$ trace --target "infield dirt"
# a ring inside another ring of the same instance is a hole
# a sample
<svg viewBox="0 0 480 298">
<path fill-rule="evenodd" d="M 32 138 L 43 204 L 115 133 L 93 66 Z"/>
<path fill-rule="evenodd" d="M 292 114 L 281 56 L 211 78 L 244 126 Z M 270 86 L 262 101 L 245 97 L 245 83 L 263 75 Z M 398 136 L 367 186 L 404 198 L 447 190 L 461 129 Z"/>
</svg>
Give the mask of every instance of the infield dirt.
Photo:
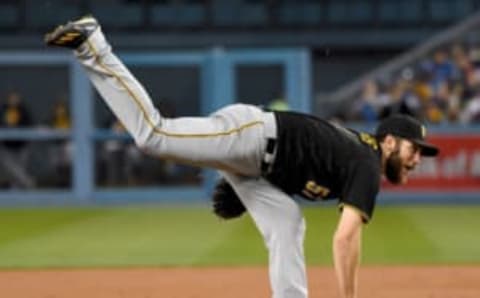
<svg viewBox="0 0 480 298">
<path fill-rule="evenodd" d="M 13 270 L 0 270 L 0 281 L 1 297 L 16 298 L 154 298 L 263 298 L 270 297 L 267 267 L 200 267 L 196 268 L 147 268 L 87 269 Z M 397 266 L 393 267 L 371 266 L 361 268 L 359 297 L 378 298 L 403 298 L 407 297 L 422 298 L 480 298 L 480 266 Z M 310 294 L 310 298 L 338 297 L 333 267 L 312 267 L 308 269 Z"/>
</svg>

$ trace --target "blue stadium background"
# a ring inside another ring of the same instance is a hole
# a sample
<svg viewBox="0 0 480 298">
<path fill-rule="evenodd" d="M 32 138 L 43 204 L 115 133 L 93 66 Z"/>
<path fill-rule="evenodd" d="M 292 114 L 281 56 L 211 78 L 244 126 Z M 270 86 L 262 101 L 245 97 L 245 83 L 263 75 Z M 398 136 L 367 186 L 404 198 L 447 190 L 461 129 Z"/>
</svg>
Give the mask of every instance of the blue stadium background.
<svg viewBox="0 0 480 298">
<path fill-rule="evenodd" d="M 431 130 L 438 134 L 478 134 L 480 130 L 476 124 L 480 117 L 464 112 L 474 100 L 477 89 L 476 74 L 480 59 L 476 50 L 480 1 L 474 0 L 325 0 L 321 1 L 255 0 L 208 1 L 190 0 L 108 0 L 102 1 L 72 0 L 0 1 L 0 98 L 2 102 L 21 101 L 25 107 L 27 122 L 18 125 L 9 123 L 20 114 L 3 105 L 0 156 L 0 204 L 5 205 L 25 205 L 102 204 L 173 200 L 184 202 L 205 200 L 215 178 L 213 173 L 150 158 L 138 152 L 90 85 L 71 55 L 65 51 L 48 49 L 42 44 L 43 34 L 60 23 L 91 12 L 98 18 L 116 50 L 148 90 L 156 104 L 169 116 L 205 115 L 226 104 L 238 101 L 307 112 L 344 122 L 356 128 L 370 130 L 380 116 L 378 109 L 364 106 L 361 98 L 367 81 L 386 94 L 397 91 L 407 107 L 425 120 Z M 385 193 L 385 197 L 393 202 L 406 197 L 413 201 L 444 202 L 446 196 L 438 193 Z M 434 94 L 425 107 L 422 91 L 403 86 L 402 81 L 411 79 Z M 457 86 L 464 91 L 456 104 L 445 101 L 438 90 L 445 80 L 448 84 L 447 98 L 452 98 Z M 436 75 L 435 55 L 443 51 L 446 62 L 433 86 L 424 83 L 426 74 L 430 83 Z M 475 189 L 460 195 L 462 202 L 479 202 L 480 181 Z M 413 90 L 418 102 L 411 104 Z"/>
</svg>

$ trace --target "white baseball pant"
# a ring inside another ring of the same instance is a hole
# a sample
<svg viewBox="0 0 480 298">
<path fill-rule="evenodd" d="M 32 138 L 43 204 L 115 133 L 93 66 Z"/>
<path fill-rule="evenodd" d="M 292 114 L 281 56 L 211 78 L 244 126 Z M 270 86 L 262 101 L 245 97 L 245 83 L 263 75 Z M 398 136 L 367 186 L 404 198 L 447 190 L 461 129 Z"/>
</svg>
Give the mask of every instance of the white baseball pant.
<svg viewBox="0 0 480 298">
<path fill-rule="evenodd" d="M 305 222 L 298 204 L 289 196 L 261 177 L 261 163 L 265 153 L 267 138 L 276 136 L 276 125 L 273 113 L 264 111 L 254 106 L 239 104 L 228 106 L 207 117 L 164 118 L 154 106 L 149 96 L 143 87 L 113 53 L 99 27 L 75 52 L 79 62 L 84 66 L 89 78 L 104 100 L 132 136 L 139 147 L 148 153 L 159 157 L 193 165 L 218 169 L 235 190 L 251 215 L 264 240 L 269 253 L 269 272 L 273 298 L 307 298 L 307 283 L 303 247 L 305 231 Z"/>
</svg>

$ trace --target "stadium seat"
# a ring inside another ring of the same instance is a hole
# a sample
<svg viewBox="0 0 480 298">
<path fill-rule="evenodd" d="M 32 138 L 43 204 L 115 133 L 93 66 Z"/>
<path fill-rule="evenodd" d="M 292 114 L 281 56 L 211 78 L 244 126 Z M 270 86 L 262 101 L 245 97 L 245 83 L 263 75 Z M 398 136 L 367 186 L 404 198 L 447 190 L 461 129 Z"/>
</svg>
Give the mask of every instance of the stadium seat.
<svg viewBox="0 0 480 298">
<path fill-rule="evenodd" d="M 224 1 L 214 0 L 213 9 L 213 24 L 219 26 L 230 26 L 234 25 L 249 26 L 261 25 L 266 24 L 268 18 L 266 8 L 264 3 L 250 3 L 239 0 L 229 1 Z"/>
<path fill-rule="evenodd" d="M 151 13 L 151 21 L 152 25 L 157 26 L 196 26 L 201 25 L 205 23 L 205 6 L 200 4 L 182 4 L 177 2 L 170 4 L 157 4 L 152 6 Z"/>
<path fill-rule="evenodd" d="M 402 24 L 407 24 L 413 22 L 420 22 L 422 19 L 422 1 L 418 0 L 405 0 L 401 1 L 393 0 L 384 0 L 379 3 L 378 17 L 380 22 L 389 23 Z"/>
<path fill-rule="evenodd" d="M 134 27 L 142 25 L 144 23 L 142 5 L 140 2 L 131 2 L 125 3 L 125 1 L 116 0 L 105 0 L 101 1 L 92 1 L 90 5 L 93 14 L 100 20 L 103 25 L 111 27 Z"/>
<path fill-rule="evenodd" d="M 19 14 L 17 5 L 8 3 L 3 3 L 1 4 L 0 5 L 0 28 L 15 27 L 18 23 L 18 18 Z"/>
<path fill-rule="evenodd" d="M 79 5 L 80 1 L 55 0 L 46 1 L 26 0 L 25 4 L 26 10 L 25 12 L 27 25 L 35 28 L 42 28 L 51 27 L 56 25 L 78 17 L 81 13 Z"/>
<path fill-rule="evenodd" d="M 430 16 L 432 21 L 443 22 L 447 22 L 457 20 L 465 16 L 474 11 L 473 4 L 471 0 L 458 0 L 454 1 L 442 0 L 429 0 L 429 6 Z"/>
<path fill-rule="evenodd" d="M 299 25 L 297 24 L 310 25 L 319 24 L 323 18 L 322 15 L 322 8 L 321 4 L 315 3 L 283 3 L 278 10 L 278 19 L 281 24 L 288 25 Z"/>
<path fill-rule="evenodd" d="M 373 4 L 369 1 L 333 1 L 329 3 L 327 10 L 327 18 L 330 23 L 338 24 L 361 23 L 370 23 L 372 19 L 373 15 Z"/>
</svg>

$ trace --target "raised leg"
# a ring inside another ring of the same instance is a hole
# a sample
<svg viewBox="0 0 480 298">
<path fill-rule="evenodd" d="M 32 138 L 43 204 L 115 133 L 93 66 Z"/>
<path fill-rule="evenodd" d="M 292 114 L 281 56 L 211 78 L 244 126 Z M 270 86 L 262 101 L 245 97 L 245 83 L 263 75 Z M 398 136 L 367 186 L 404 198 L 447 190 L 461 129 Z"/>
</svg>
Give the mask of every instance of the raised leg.
<svg viewBox="0 0 480 298">
<path fill-rule="evenodd" d="M 164 118 L 154 106 L 150 97 L 143 87 L 114 53 L 94 18 L 86 17 L 59 27 L 47 36 L 47 44 L 66 47 L 75 47 L 75 54 L 79 62 L 84 66 L 89 78 L 103 99 L 132 136 L 139 147 L 153 155 L 189 164 L 220 169 L 245 175 L 258 176 L 265 143 L 265 121 L 274 122 L 273 115 L 250 105 L 233 105 L 218 111 L 209 117 L 188 117 L 172 119 Z"/>
</svg>

